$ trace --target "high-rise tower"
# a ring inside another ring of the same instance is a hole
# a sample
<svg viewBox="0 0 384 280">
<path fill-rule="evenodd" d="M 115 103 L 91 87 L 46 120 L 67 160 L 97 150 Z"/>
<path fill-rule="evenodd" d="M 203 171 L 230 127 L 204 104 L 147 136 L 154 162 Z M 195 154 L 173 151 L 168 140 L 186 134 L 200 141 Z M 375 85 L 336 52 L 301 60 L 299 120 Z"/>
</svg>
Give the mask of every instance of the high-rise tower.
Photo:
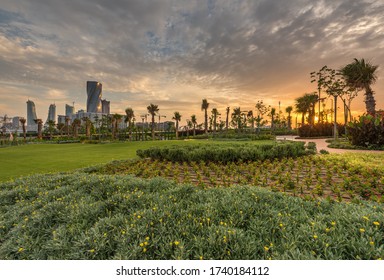
<svg viewBox="0 0 384 280">
<path fill-rule="evenodd" d="M 56 106 L 55 104 L 51 104 L 49 107 L 48 115 L 46 123 L 48 123 L 48 121 L 55 121 L 56 117 Z"/>
<path fill-rule="evenodd" d="M 101 100 L 102 106 L 102 113 L 105 114 L 109 115 L 110 113 L 110 101 L 108 101 L 104 99 L 105 100 Z"/>
<path fill-rule="evenodd" d="M 66 104 L 65 107 L 65 116 L 69 117 L 70 116 L 75 113 L 74 106 L 73 106 Z"/>
<path fill-rule="evenodd" d="M 36 110 L 35 105 L 33 101 L 28 100 L 27 103 L 27 126 L 33 127 L 36 126 L 35 120 L 37 119 Z"/>
<path fill-rule="evenodd" d="M 102 84 L 96 81 L 87 81 L 87 112 L 94 113 L 101 113 L 102 109 L 101 101 L 102 93 Z"/>
</svg>

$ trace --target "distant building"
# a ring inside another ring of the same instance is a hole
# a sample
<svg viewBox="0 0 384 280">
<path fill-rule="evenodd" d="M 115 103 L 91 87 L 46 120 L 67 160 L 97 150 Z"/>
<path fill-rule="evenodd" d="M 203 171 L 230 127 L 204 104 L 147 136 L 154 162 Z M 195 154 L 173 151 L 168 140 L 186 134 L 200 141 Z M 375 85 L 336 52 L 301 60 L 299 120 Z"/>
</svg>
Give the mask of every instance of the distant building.
<svg viewBox="0 0 384 280">
<path fill-rule="evenodd" d="M 102 113 L 104 114 L 108 114 L 109 116 L 110 112 L 110 101 L 108 101 L 105 99 L 103 100 L 101 100 L 102 108 Z"/>
<path fill-rule="evenodd" d="M 65 124 L 65 121 L 67 116 L 65 115 L 58 115 L 58 123 L 57 121 L 58 124 L 62 123 Z"/>
<path fill-rule="evenodd" d="M 55 123 L 56 119 L 56 106 L 55 104 L 51 104 L 49 107 L 47 120 L 46 123 L 47 125 L 48 121 L 54 121 Z"/>
<path fill-rule="evenodd" d="M 65 116 L 69 116 L 68 117 L 75 113 L 74 106 L 71 106 L 67 104 L 65 106 Z"/>
<path fill-rule="evenodd" d="M 37 125 L 35 122 L 35 121 L 37 118 L 35 105 L 33 101 L 28 100 L 27 103 L 27 130 L 30 131 L 37 131 Z"/>
<path fill-rule="evenodd" d="M 21 126 L 20 122 L 20 118 L 22 117 L 17 116 L 15 117 L 13 117 L 12 120 L 12 127 L 15 129 L 17 129 Z"/>
<path fill-rule="evenodd" d="M 102 93 L 102 84 L 96 81 L 87 81 L 87 106 L 86 111 L 89 113 L 101 113 L 102 111 L 101 101 Z"/>
</svg>

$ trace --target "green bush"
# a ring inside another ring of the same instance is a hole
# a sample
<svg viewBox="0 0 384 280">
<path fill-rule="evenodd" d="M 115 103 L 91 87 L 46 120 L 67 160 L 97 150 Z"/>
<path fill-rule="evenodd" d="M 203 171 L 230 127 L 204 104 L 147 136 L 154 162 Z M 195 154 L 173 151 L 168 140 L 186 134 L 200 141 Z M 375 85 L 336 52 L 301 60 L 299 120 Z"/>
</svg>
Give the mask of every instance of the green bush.
<svg viewBox="0 0 384 280">
<path fill-rule="evenodd" d="M 317 123 L 314 125 L 305 124 L 298 128 L 298 133 L 300 137 L 329 137 L 333 136 L 334 124 L 332 123 Z M 345 129 L 344 125 L 338 124 L 337 125 L 338 133 L 339 135 L 344 134 L 345 130 Z"/>
<path fill-rule="evenodd" d="M 382 116 L 378 116 L 374 117 L 370 115 L 362 115 L 359 119 L 349 123 L 348 127 L 347 125 L 348 137 L 353 145 L 371 148 L 380 148 L 384 147 L 384 120 Z"/>
<path fill-rule="evenodd" d="M 222 145 L 216 146 L 212 144 L 200 145 L 179 146 L 161 147 L 154 147 L 144 150 L 137 150 L 137 155 L 142 158 L 148 158 L 160 160 L 166 160 L 174 162 L 196 162 L 200 161 L 225 163 L 229 162 L 265 160 L 268 159 L 304 156 L 302 155 L 313 154 L 313 148 L 316 149 L 315 145 L 314 147 L 310 145 L 307 150 L 303 142 L 281 142 L 281 143 L 258 145 L 254 145 L 250 143 L 238 144 L 233 143 L 226 145 Z"/>
</svg>

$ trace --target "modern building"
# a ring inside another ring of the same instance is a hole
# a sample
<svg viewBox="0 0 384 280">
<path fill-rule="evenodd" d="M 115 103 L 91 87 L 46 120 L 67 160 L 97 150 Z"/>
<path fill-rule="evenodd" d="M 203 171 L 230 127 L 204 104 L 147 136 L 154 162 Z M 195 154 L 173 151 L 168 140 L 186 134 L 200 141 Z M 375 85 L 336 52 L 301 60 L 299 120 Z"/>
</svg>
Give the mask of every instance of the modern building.
<svg viewBox="0 0 384 280">
<path fill-rule="evenodd" d="M 108 101 L 105 99 L 103 100 L 101 100 L 102 108 L 102 113 L 104 114 L 108 114 L 109 116 L 110 112 L 110 101 Z"/>
<path fill-rule="evenodd" d="M 65 124 L 65 121 L 67 116 L 65 115 L 58 115 L 58 122 L 56 123 L 61 124 L 59 123 Z"/>
<path fill-rule="evenodd" d="M 54 121 L 55 123 L 56 119 L 56 106 L 55 104 L 51 104 L 49 107 L 47 120 L 46 123 L 47 125 L 48 121 Z"/>
<path fill-rule="evenodd" d="M 35 121 L 37 118 L 36 112 L 36 108 L 34 102 L 30 100 L 28 100 L 27 103 L 27 130 L 30 131 L 37 131 L 37 125 L 35 122 Z"/>
<path fill-rule="evenodd" d="M 101 99 L 102 95 L 102 84 L 96 81 L 87 81 L 87 107 L 86 111 L 89 113 L 101 113 L 102 111 Z"/>
<path fill-rule="evenodd" d="M 73 106 L 66 104 L 65 107 L 65 116 L 69 116 L 68 117 L 73 114 L 75 113 L 74 106 Z"/>
</svg>

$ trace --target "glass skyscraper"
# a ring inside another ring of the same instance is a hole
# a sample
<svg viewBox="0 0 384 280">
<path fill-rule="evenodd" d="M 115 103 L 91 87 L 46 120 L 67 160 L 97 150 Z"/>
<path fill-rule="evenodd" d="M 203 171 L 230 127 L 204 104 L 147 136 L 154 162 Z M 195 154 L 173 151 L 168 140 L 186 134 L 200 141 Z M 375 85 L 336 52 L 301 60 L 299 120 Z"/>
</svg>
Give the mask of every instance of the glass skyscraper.
<svg viewBox="0 0 384 280">
<path fill-rule="evenodd" d="M 87 81 L 87 112 L 92 113 L 101 113 L 102 111 L 101 99 L 102 95 L 102 84 L 96 81 Z"/>
</svg>

